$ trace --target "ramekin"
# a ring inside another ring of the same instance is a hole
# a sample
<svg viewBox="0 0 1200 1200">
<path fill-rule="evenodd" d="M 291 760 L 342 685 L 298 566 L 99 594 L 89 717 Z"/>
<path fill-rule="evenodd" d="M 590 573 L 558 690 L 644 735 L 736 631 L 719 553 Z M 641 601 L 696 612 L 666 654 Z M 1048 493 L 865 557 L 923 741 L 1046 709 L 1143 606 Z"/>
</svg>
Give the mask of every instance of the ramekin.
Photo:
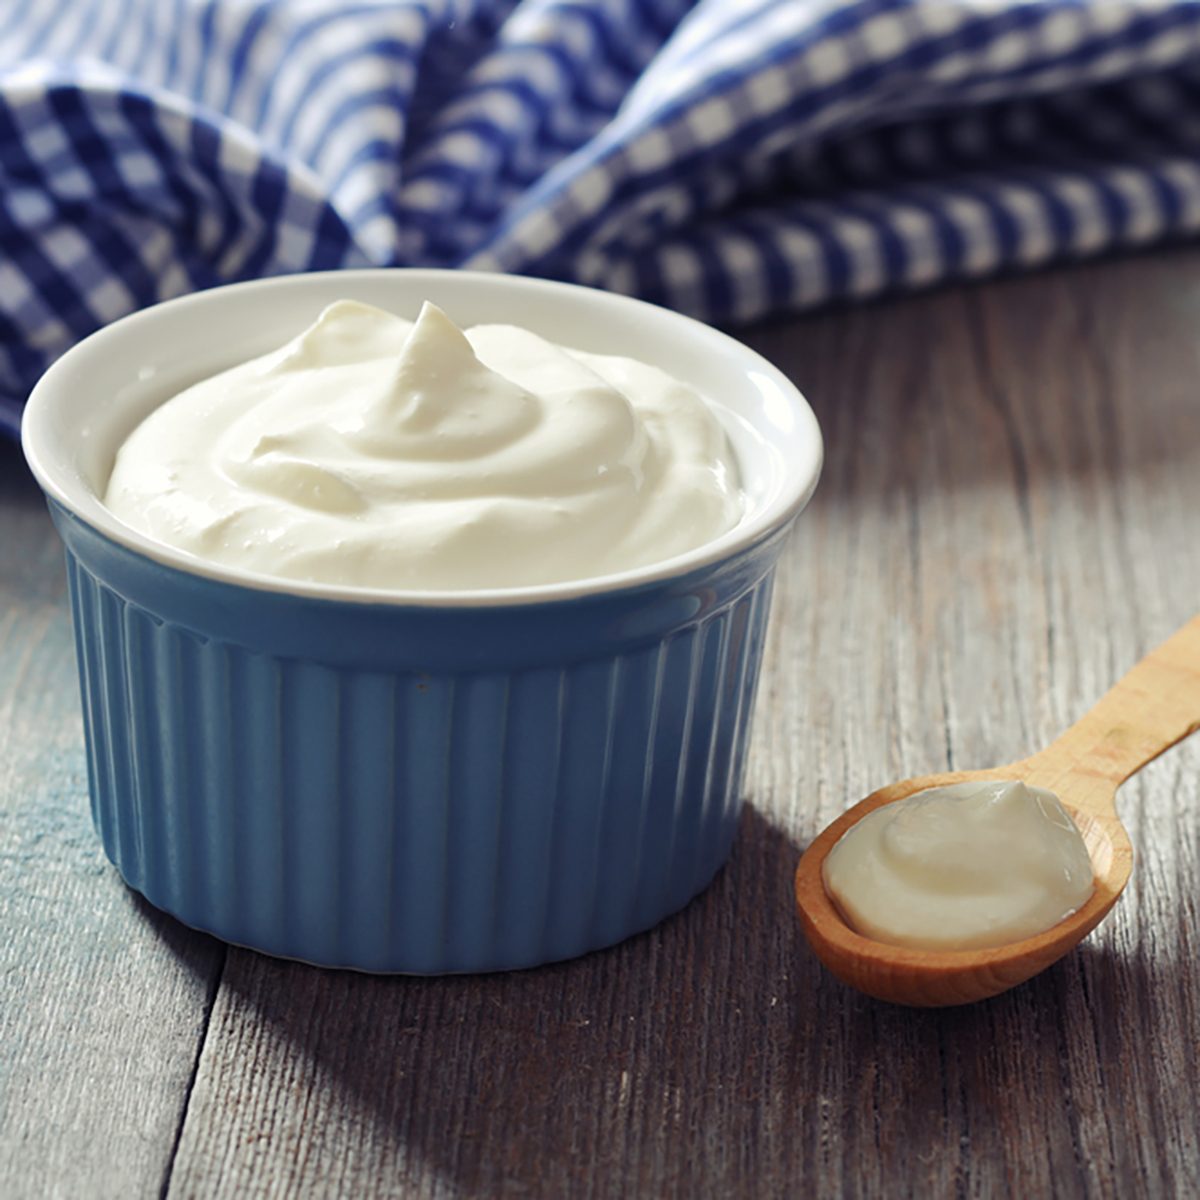
<svg viewBox="0 0 1200 1200">
<path fill-rule="evenodd" d="M 823 447 L 816 421 L 800 393 L 775 367 L 735 340 L 682 316 L 630 299 L 554 282 L 461 272 L 376 270 L 290 276 L 214 289 L 149 308 L 91 335 L 51 367 L 29 400 L 22 431 L 26 455 L 64 542 L 80 675 L 92 815 L 107 854 L 130 886 L 186 924 L 274 955 L 358 970 L 430 974 L 530 967 L 607 946 L 654 925 L 702 891 L 727 857 L 734 835 L 773 576 L 783 539 L 817 483 Z M 332 300 L 351 297 L 410 316 L 429 298 L 463 325 L 506 320 L 578 349 L 641 357 L 695 386 L 717 405 L 734 445 L 750 502 L 737 528 L 695 551 L 642 570 L 554 586 L 460 593 L 409 593 L 281 581 L 212 564 L 143 537 L 115 518 L 101 502 L 117 448 L 146 413 L 190 383 L 283 343 Z"/>
</svg>

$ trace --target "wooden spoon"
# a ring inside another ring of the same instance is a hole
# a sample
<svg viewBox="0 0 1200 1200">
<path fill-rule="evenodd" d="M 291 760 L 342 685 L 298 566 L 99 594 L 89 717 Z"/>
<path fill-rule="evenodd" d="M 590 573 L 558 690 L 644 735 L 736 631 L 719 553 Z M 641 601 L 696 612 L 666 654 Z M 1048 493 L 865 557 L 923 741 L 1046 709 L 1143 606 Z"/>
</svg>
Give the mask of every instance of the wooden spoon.
<svg viewBox="0 0 1200 1200">
<path fill-rule="evenodd" d="M 1049 746 L 1029 758 L 1001 768 L 938 774 L 893 784 L 876 791 L 838 818 L 817 837 L 801 858 L 795 876 L 795 897 L 804 931 L 817 956 L 837 978 L 876 998 L 910 1006 L 937 1007 L 967 1003 L 993 996 L 1032 977 L 1074 948 L 1110 911 L 1130 877 L 1133 854 L 1128 835 L 1115 810 L 1115 790 L 1137 771 L 1200 727 L 1200 615 L 1131 669 L 1087 714 Z M 846 923 L 824 889 L 822 867 L 827 854 L 848 828 L 877 808 L 928 788 L 968 780 L 1019 780 L 1054 791 L 1074 818 L 1088 848 L 1095 876 L 1095 892 L 1081 909 L 1044 933 L 996 949 L 955 951 L 925 951 L 888 945 L 859 934 Z"/>
</svg>

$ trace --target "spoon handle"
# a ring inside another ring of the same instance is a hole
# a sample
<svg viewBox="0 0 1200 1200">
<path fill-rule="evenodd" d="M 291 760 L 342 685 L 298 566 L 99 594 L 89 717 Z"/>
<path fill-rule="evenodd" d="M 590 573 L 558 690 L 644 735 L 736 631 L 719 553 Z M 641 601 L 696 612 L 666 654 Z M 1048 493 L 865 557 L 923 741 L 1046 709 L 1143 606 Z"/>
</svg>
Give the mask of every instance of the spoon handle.
<svg viewBox="0 0 1200 1200">
<path fill-rule="evenodd" d="M 1134 666 L 1094 707 L 1035 758 L 1049 767 L 1052 761 L 1074 774 L 1087 774 L 1109 782 L 1113 789 L 1166 750 L 1200 728 L 1200 616 L 1196 617 Z"/>
</svg>

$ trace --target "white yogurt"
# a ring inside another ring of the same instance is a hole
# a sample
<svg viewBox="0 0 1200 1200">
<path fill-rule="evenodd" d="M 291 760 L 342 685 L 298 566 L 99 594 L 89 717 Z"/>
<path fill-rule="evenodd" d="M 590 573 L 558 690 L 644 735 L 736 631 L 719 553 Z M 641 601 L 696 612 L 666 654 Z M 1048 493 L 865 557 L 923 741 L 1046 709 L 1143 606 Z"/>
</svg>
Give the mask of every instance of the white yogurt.
<svg viewBox="0 0 1200 1200">
<path fill-rule="evenodd" d="M 132 433 L 117 455 L 104 500 L 115 515 L 145 535 L 209 561 L 275 577 L 411 591 L 471 590 L 539 585 L 597 577 L 665 561 L 716 538 L 739 522 L 744 504 L 735 458 L 716 415 L 699 395 L 661 370 L 637 361 L 566 350 L 512 325 L 479 326 L 464 335 L 440 310 L 427 303 L 414 323 L 358 302 L 339 301 L 283 348 L 200 383 L 163 404 Z"/>
<path fill-rule="evenodd" d="M 977 949 L 1005 945 L 1041 933 L 1079 909 L 1093 893 L 1093 870 L 1083 838 L 1054 793 L 1011 781 L 965 783 L 930 789 L 876 810 L 852 827 L 832 849 L 824 865 L 824 886 L 846 919 L 860 933 L 887 944 L 933 950 Z"/>
</svg>

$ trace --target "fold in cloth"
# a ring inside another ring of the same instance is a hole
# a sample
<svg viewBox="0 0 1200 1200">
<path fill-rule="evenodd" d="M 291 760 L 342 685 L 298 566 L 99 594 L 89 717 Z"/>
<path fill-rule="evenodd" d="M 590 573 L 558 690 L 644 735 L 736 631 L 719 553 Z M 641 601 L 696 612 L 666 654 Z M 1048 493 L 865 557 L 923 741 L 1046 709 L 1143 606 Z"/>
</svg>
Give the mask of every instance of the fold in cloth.
<svg viewBox="0 0 1200 1200">
<path fill-rule="evenodd" d="M 15 431 L 23 398 L 46 365 L 79 337 L 133 309 L 191 290 L 266 274 L 363 265 L 459 266 L 543 275 L 634 294 L 712 320 L 729 322 L 1186 235 L 1200 226 L 1200 2 L 1140 0 L 765 0 L 374 0 L 12 0 L 0 17 L 0 423 Z"/>
</svg>

